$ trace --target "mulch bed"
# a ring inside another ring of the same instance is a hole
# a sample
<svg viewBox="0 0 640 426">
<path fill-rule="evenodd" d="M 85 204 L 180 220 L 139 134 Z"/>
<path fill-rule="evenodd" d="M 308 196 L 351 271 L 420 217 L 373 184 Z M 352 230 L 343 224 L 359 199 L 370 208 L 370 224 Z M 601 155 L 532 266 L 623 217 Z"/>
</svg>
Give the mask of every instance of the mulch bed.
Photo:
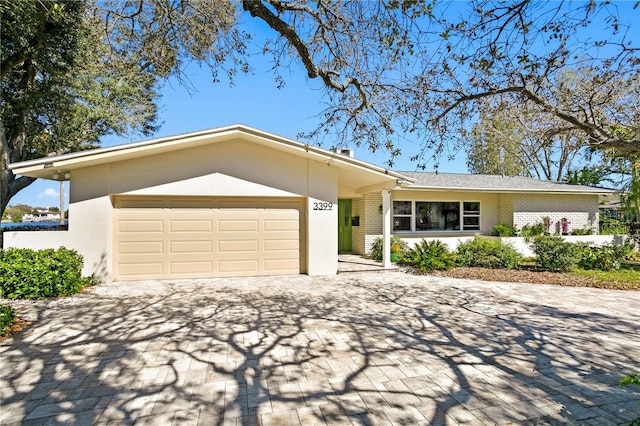
<svg viewBox="0 0 640 426">
<path fill-rule="evenodd" d="M 514 282 L 576 286 L 589 286 L 591 280 L 585 277 L 581 277 L 567 273 L 545 271 L 523 270 L 516 270 L 496 269 L 473 267 L 457 267 L 447 271 L 438 271 L 432 272 L 433 275 L 444 276 L 452 278 L 474 279 L 486 281 Z"/>
<path fill-rule="evenodd" d="M 16 318 L 14 322 L 9 326 L 7 331 L 4 336 L 0 336 L 0 341 L 3 341 L 10 338 L 12 336 L 28 326 L 28 325 L 32 323 L 30 321 L 26 321 L 19 318 Z"/>
</svg>

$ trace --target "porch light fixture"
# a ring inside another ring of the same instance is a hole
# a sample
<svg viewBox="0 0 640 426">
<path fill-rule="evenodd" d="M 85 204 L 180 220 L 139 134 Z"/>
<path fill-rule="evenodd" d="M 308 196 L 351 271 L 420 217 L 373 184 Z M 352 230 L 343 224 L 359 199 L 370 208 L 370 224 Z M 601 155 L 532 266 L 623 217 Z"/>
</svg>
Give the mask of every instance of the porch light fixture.
<svg viewBox="0 0 640 426">
<path fill-rule="evenodd" d="M 70 178 L 70 176 L 71 176 L 69 171 L 57 171 L 52 175 L 52 179 L 57 180 L 62 180 L 64 177 L 64 180 L 66 180 Z"/>
</svg>

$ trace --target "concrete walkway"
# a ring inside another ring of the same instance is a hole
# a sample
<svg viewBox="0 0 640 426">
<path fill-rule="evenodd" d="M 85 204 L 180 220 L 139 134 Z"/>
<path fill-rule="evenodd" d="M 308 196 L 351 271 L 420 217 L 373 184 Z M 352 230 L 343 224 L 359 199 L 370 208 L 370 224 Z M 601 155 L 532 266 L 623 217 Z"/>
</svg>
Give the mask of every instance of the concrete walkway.
<svg viewBox="0 0 640 426">
<path fill-rule="evenodd" d="M 306 276 L 126 283 L 96 286 L 91 293 L 50 305 L 32 325 L 10 340 L 0 343 L 0 423 L 5 424 L 258 424 L 537 424 L 623 424 L 639 416 L 640 388 L 618 386 L 621 376 L 630 372 L 640 373 L 640 293 L 537 285 L 490 283 L 416 276 L 395 272 L 317 277 Z"/>
</svg>

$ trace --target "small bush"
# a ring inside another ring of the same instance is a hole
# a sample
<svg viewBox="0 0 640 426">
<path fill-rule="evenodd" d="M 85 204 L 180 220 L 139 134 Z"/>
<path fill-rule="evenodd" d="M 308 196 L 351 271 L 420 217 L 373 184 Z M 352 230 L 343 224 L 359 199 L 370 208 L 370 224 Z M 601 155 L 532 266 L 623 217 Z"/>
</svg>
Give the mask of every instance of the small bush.
<svg viewBox="0 0 640 426">
<path fill-rule="evenodd" d="M 501 223 L 502 224 L 498 224 L 494 225 L 491 231 L 491 235 L 493 236 L 506 237 L 514 237 L 517 235 L 517 231 L 514 227 Z"/>
<path fill-rule="evenodd" d="M 605 217 L 601 217 L 600 224 L 599 222 L 600 232 L 598 232 L 602 235 L 625 235 L 628 231 L 628 227 L 626 223 L 618 219 Z"/>
<path fill-rule="evenodd" d="M 542 223 L 537 223 L 533 225 L 524 225 L 520 232 L 520 236 L 525 238 L 526 241 L 529 241 L 531 238 L 539 236 L 548 235 L 548 229 L 545 224 L 541 222 Z"/>
<path fill-rule="evenodd" d="M 606 271 L 619 269 L 622 261 L 625 257 L 631 253 L 631 246 L 627 244 L 617 245 L 619 244 L 607 244 L 600 246 L 584 246 L 581 251 L 578 265 L 580 268 L 588 270 L 595 269 Z"/>
<path fill-rule="evenodd" d="M 382 260 L 382 251 L 383 241 L 382 237 L 377 237 L 374 241 L 372 245 L 370 253 L 370 257 L 375 260 Z M 396 253 L 401 254 L 408 250 L 408 244 L 399 237 L 397 236 L 391 236 L 390 246 L 393 247 Z"/>
<path fill-rule="evenodd" d="M 9 328 L 13 323 L 15 319 L 15 314 L 14 310 L 10 307 L 5 305 L 0 304 L 0 337 L 5 337 L 9 329 Z"/>
<path fill-rule="evenodd" d="M 519 266 L 521 259 L 520 254 L 510 246 L 491 239 L 480 237 L 476 237 L 472 240 L 461 244 L 457 247 L 457 263 L 461 266 L 514 269 Z"/>
<path fill-rule="evenodd" d="M 83 264 L 82 256 L 75 251 L 62 247 L 57 250 L 51 249 L 40 250 L 22 249 L 14 249 L 0 250 L 0 297 L 15 299 L 21 298 L 30 299 L 35 299 L 68 295 L 76 293 L 91 283 L 90 279 L 82 278 L 81 271 Z"/>
<path fill-rule="evenodd" d="M 585 226 L 585 227 L 577 229 L 572 230 L 570 233 L 572 235 L 591 235 L 593 234 L 593 230 L 589 227 Z"/>
<path fill-rule="evenodd" d="M 410 250 L 403 255 L 399 261 L 401 263 L 413 265 L 422 271 L 447 270 L 455 266 L 455 255 L 449 251 L 446 245 L 439 240 L 427 241 L 423 239 Z"/>
<path fill-rule="evenodd" d="M 565 241 L 560 237 L 552 236 L 538 236 L 533 241 L 532 248 L 536 255 L 536 263 L 542 268 L 554 271 L 566 271 L 575 266 L 579 259 L 579 246 Z"/>
</svg>

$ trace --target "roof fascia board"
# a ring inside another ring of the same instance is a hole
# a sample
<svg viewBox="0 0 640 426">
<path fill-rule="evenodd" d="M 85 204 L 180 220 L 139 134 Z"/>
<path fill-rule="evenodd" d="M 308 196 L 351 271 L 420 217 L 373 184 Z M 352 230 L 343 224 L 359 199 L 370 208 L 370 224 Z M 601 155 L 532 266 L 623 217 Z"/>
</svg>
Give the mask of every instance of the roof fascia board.
<svg viewBox="0 0 640 426">
<path fill-rule="evenodd" d="M 572 189 L 557 189 L 553 190 L 549 189 L 516 189 L 494 188 L 483 188 L 445 187 L 434 187 L 414 185 L 406 188 L 398 188 L 398 190 L 415 190 L 439 192 L 471 192 L 494 193 L 535 193 L 558 194 L 584 194 L 588 195 L 609 194 L 614 194 L 620 192 L 612 189 L 600 188 L 593 188 L 588 191 Z"/>
<path fill-rule="evenodd" d="M 73 153 L 52 157 L 48 157 L 9 164 L 9 168 L 17 174 L 24 174 L 36 172 L 45 168 L 69 168 L 76 164 L 85 164 L 90 165 L 102 162 L 106 163 L 110 157 L 121 159 L 134 158 L 148 150 L 171 150 L 181 146 L 188 147 L 209 142 L 211 137 L 221 138 L 237 135 L 248 136 L 255 141 L 261 141 L 265 144 L 277 144 L 290 149 L 304 156 L 322 161 L 336 162 L 366 171 L 389 176 L 390 179 L 403 179 L 413 183 L 414 179 L 396 172 L 359 160 L 354 159 L 329 151 L 266 132 L 242 125 L 234 125 L 214 129 L 189 133 L 120 145 Z"/>
</svg>

